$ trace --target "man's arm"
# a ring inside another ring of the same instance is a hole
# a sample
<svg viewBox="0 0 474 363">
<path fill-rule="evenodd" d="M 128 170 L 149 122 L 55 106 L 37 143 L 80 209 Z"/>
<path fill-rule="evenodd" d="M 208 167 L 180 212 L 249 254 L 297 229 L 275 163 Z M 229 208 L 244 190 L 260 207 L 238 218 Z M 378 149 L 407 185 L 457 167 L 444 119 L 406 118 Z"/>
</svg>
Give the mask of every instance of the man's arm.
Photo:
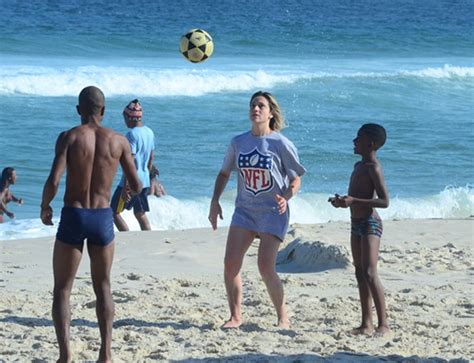
<svg viewBox="0 0 474 363">
<path fill-rule="evenodd" d="M 50 205 L 56 194 L 58 189 L 61 177 L 66 169 L 67 161 L 67 153 L 68 147 L 67 132 L 62 132 L 59 136 L 56 143 L 55 151 L 55 155 L 49 176 L 44 186 L 43 190 L 40 216 L 44 225 L 53 225 L 52 221 L 53 211 Z"/>
<path fill-rule="evenodd" d="M 154 151 L 152 150 L 150 154 L 150 155 L 147 167 L 148 167 L 148 170 L 151 171 L 153 165 L 154 157 Z"/>
<path fill-rule="evenodd" d="M 142 184 L 138 176 L 133 156 L 132 155 L 130 146 L 128 140 L 124 137 L 120 135 L 122 148 L 122 153 L 120 159 L 120 163 L 130 190 L 133 194 L 137 194 L 141 192 L 142 188 Z"/>
</svg>

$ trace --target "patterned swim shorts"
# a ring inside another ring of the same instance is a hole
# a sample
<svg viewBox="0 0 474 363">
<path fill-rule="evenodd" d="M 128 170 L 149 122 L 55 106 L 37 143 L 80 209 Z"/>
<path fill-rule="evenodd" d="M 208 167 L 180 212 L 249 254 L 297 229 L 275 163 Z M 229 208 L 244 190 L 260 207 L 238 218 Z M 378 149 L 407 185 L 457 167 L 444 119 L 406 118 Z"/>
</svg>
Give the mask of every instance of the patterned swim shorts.
<svg viewBox="0 0 474 363">
<path fill-rule="evenodd" d="M 382 220 L 371 215 L 366 218 L 351 218 L 351 234 L 355 235 L 360 237 L 368 235 L 375 235 L 381 238 L 383 231 L 383 227 Z"/>
</svg>

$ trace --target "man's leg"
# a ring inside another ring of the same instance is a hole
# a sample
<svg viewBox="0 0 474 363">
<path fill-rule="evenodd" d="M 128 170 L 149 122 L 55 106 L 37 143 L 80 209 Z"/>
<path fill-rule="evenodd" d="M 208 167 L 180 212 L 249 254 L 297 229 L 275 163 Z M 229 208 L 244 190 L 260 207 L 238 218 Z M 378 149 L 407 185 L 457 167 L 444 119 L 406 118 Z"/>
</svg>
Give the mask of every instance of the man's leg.
<svg viewBox="0 0 474 363">
<path fill-rule="evenodd" d="M 358 285 L 362 315 L 362 322 L 360 327 L 354 329 L 352 333 L 359 334 L 372 334 L 373 330 L 372 313 L 372 299 L 369 287 L 366 280 L 363 265 L 363 253 L 368 251 L 363 248 L 361 237 L 351 234 L 351 247 L 353 259 L 353 263 L 355 268 L 355 273 Z"/>
<path fill-rule="evenodd" d="M 380 238 L 376 235 L 371 234 L 362 237 L 362 265 L 364 273 L 364 278 L 370 290 L 378 316 L 378 322 L 377 335 L 383 335 L 390 330 L 387 321 L 384 294 L 384 290 L 378 275 L 377 268 L 377 263 L 379 254 Z"/>
<path fill-rule="evenodd" d="M 69 345 L 71 312 L 69 303 L 70 295 L 76 273 L 82 256 L 82 245 L 78 247 L 67 244 L 56 239 L 53 255 L 53 263 L 54 285 L 53 296 L 52 315 L 53 319 L 60 352 L 59 362 L 70 362 L 72 358 Z"/>
<path fill-rule="evenodd" d="M 149 230 L 151 230 L 151 227 L 148 219 L 145 212 L 135 212 L 134 214 L 136 218 L 139 223 L 140 227 L 142 231 Z"/>
<path fill-rule="evenodd" d="M 94 291 L 97 299 L 96 304 L 96 311 L 101 337 L 101 345 L 98 362 L 111 362 L 111 353 L 112 331 L 114 312 L 114 305 L 111 292 L 110 276 L 114 253 L 115 242 L 113 242 L 104 247 L 88 243 L 88 248 L 91 264 L 91 273 Z"/>
<path fill-rule="evenodd" d="M 241 314 L 242 292 L 242 284 L 240 271 L 245 254 L 252 242 L 255 236 L 254 232 L 239 227 L 231 226 L 229 230 L 226 247 L 226 251 L 224 261 L 224 277 L 229 307 L 231 315 L 230 319 L 221 327 L 226 328 L 236 328 L 240 326 L 242 322 Z"/>
<path fill-rule="evenodd" d="M 282 328 L 289 328 L 290 324 L 286 310 L 283 286 L 281 281 L 276 271 L 276 259 L 281 241 L 276 236 L 265 233 L 260 233 L 261 243 L 260 241 L 258 256 L 258 265 L 260 274 L 266 286 L 277 313 L 278 320 L 277 325 Z"/>
<path fill-rule="evenodd" d="M 114 223 L 118 230 L 121 231 L 129 231 L 128 225 L 126 223 L 120 214 L 121 213 L 114 213 L 113 218 L 114 216 Z"/>
<path fill-rule="evenodd" d="M 123 188 L 118 186 L 114 192 L 110 205 L 112 209 L 113 213 L 114 223 L 119 231 L 127 231 L 129 230 L 128 226 L 120 214 L 124 209 L 126 202 L 126 197 L 122 196 Z"/>
</svg>

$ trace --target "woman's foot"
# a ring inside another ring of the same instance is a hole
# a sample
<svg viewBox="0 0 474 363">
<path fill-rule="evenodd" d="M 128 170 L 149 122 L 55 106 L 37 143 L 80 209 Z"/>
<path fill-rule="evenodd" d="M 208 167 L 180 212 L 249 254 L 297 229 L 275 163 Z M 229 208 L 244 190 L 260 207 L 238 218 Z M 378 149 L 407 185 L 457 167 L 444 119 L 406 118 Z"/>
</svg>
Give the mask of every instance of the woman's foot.
<svg viewBox="0 0 474 363">
<path fill-rule="evenodd" d="M 290 327 L 290 321 L 287 319 L 279 319 L 278 324 L 277 322 L 277 327 L 280 328 L 285 329 L 289 329 Z"/>
<path fill-rule="evenodd" d="M 240 326 L 242 323 L 241 319 L 232 318 L 232 316 L 227 322 L 223 324 L 221 328 L 224 329 L 234 329 L 240 327 Z"/>
</svg>

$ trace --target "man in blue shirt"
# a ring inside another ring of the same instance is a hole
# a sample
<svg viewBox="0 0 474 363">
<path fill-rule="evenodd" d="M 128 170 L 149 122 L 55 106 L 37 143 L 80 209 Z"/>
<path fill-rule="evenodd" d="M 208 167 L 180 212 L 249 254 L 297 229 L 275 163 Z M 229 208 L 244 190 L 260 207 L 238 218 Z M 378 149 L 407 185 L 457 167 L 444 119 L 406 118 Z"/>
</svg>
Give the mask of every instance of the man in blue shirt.
<svg viewBox="0 0 474 363">
<path fill-rule="evenodd" d="M 111 203 L 111 207 L 114 212 L 114 221 L 115 225 L 119 231 L 129 231 L 128 226 L 120 214 L 125 209 L 129 210 L 133 207 L 134 214 L 140 226 L 141 230 L 151 230 L 150 224 L 146 214 L 149 210 L 148 200 L 147 198 L 150 193 L 150 172 L 154 158 L 154 134 L 152 130 L 143 124 L 142 117 L 143 113 L 141 105 L 136 98 L 128 104 L 123 111 L 123 115 L 126 126 L 130 129 L 126 135 L 131 147 L 131 151 L 134 158 L 137 173 L 143 185 L 143 189 L 140 194 L 130 197 L 126 178 L 123 176 L 113 195 Z"/>
</svg>

